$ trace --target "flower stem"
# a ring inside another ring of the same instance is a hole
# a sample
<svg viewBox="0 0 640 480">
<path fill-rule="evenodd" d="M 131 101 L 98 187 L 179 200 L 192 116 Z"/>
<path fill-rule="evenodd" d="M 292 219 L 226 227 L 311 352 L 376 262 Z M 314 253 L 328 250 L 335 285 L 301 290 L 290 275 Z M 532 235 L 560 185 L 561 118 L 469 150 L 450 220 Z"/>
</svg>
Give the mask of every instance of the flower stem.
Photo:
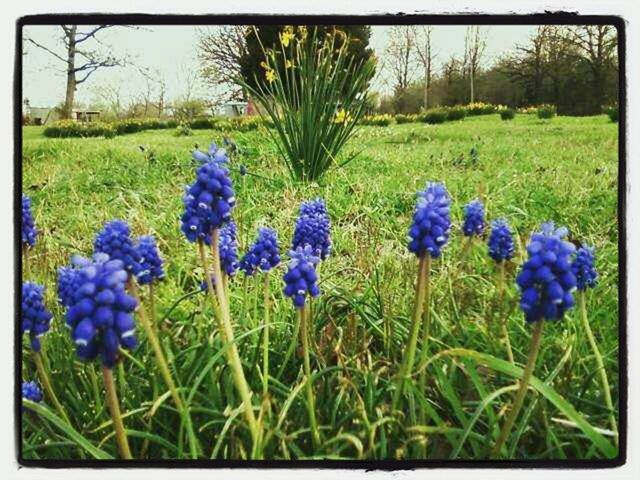
<svg viewBox="0 0 640 480">
<path fill-rule="evenodd" d="M 138 302 L 139 306 L 137 312 L 146 334 L 154 352 L 157 364 L 164 381 L 170 392 L 173 400 L 184 421 L 188 432 L 191 457 L 195 460 L 198 456 L 198 450 L 197 441 L 191 420 L 189 411 L 185 406 L 177 390 L 170 371 L 167 361 L 155 330 L 154 326 L 147 316 L 144 306 L 139 297 L 137 284 L 131 277 L 128 281 L 127 286 L 132 295 Z"/>
<path fill-rule="evenodd" d="M 315 406 L 312 381 L 309 354 L 309 334 L 308 309 L 305 307 L 297 309 L 298 315 L 300 319 L 300 332 L 303 354 L 303 365 L 305 377 L 307 404 L 312 438 L 312 442 L 314 450 L 318 448 L 320 444 L 320 438 L 315 413 Z"/>
<path fill-rule="evenodd" d="M 269 340 L 270 318 L 270 281 L 269 272 L 265 272 L 263 280 L 263 294 L 264 312 L 263 316 L 264 320 L 263 343 L 263 396 L 266 397 L 268 393 L 269 365 Z"/>
<path fill-rule="evenodd" d="M 111 369 L 103 366 L 102 369 L 106 395 L 106 401 L 110 411 L 114 427 L 116 440 L 120 456 L 124 459 L 132 459 L 132 457 L 120 410 L 113 374 Z"/>
<path fill-rule="evenodd" d="M 406 354 L 400 369 L 391 409 L 395 411 L 399 400 L 403 392 L 405 381 L 409 379 L 414 363 L 418 337 L 420 329 L 423 309 L 426 292 L 425 290 L 427 273 L 430 268 L 431 259 L 428 254 L 424 254 L 419 258 L 418 273 L 418 277 L 416 285 L 414 309 L 409 341 Z"/>
<path fill-rule="evenodd" d="M 259 447 L 260 437 L 259 427 L 254 414 L 251 399 L 251 391 L 245 377 L 240 356 L 234 339 L 234 335 L 230 317 L 229 307 L 221 280 L 221 272 L 218 252 L 219 234 L 219 229 L 213 229 L 212 234 L 212 241 L 211 250 L 213 257 L 213 274 L 216 281 L 212 282 L 202 240 L 198 241 L 199 250 L 208 288 L 223 341 L 228 344 L 226 354 L 236 388 L 244 406 L 243 412 L 251 434 L 253 445 L 253 452 L 259 457 L 261 456 Z"/>
<path fill-rule="evenodd" d="M 596 341 L 589 324 L 586 309 L 586 296 L 584 291 L 578 291 L 578 299 L 583 327 L 585 331 L 595 359 L 600 378 L 600 382 L 605 402 L 605 406 L 609 411 L 609 419 L 612 431 L 615 433 L 614 440 L 616 446 L 618 446 L 618 430 L 611 395 L 610 388 L 602 356 L 598 349 Z"/>
<path fill-rule="evenodd" d="M 502 336 L 506 347 L 508 360 L 513 366 L 514 362 L 514 358 L 511 346 L 510 339 L 506 323 L 505 310 L 504 306 L 505 300 L 505 260 L 501 260 L 499 264 L 498 291 L 499 299 L 499 319 Z M 486 326 L 489 330 L 489 325 Z"/>
<path fill-rule="evenodd" d="M 535 326 L 532 335 L 527 360 L 514 402 L 505 422 L 498 438 L 491 452 L 490 457 L 494 459 L 500 456 L 501 450 L 513 427 L 523 404 L 525 396 L 535 365 L 541 342 L 544 323 L 543 319 L 535 321 Z"/>
<path fill-rule="evenodd" d="M 157 333 L 159 326 L 157 323 L 155 308 L 155 302 L 154 281 L 148 284 L 149 306 L 149 310 L 151 322 L 152 326 Z"/>
<path fill-rule="evenodd" d="M 43 363 L 40 353 L 33 351 L 33 357 L 40 380 L 47 395 L 62 418 L 70 425 L 72 425 L 65 410 L 59 401 L 54 391 L 48 375 Z"/>
</svg>

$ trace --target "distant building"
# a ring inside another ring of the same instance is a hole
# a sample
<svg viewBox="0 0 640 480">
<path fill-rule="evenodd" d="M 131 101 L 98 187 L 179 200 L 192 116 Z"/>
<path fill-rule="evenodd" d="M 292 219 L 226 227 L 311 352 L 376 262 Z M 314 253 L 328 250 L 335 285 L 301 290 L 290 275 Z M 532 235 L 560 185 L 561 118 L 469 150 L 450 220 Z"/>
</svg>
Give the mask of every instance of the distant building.
<svg viewBox="0 0 640 480">
<path fill-rule="evenodd" d="M 72 119 L 76 121 L 83 122 L 93 122 L 99 120 L 100 111 L 92 110 L 88 110 L 72 109 Z"/>
<path fill-rule="evenodd" d="M 239 102 L 227 102 L 218 107 L 218 115 L 225 117 L 234 117 L 243 116 L 247 114 L 247 102 Z"/>
<path fill-rule="evenodd" d="M 28 119 L 32 125 L 47 125 L 45 124 L 61 119 L 57 109 L 50 107 L 37 107 L 31 106 L 29 100 L 25 99 L 23 102 L 23 118 Z M 71 116 L 72 120 L 80 122 L 90 122 L 97 121 L 100 115 L 100 111 L 93 110 L 73 109 Z"/>
</svg>

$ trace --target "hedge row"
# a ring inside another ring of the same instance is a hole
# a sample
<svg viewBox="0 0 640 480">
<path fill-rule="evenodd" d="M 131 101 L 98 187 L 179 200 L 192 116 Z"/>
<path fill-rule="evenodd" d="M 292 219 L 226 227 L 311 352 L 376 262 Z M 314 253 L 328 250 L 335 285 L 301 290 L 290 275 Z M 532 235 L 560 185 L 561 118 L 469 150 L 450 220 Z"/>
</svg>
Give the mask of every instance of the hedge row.
<svg viewBox="0 0 640 480">
<path fill-rule="evenodd" d="M 128 119 L 110 123 L 100 122 L 77 122 L 69 120 L 63 120 L 55 122 L 44 129 L 44 136 L 56 138 L 79 137 L 102 137 L 111 138 L 117 135 L 121 135 L 140 132 L 145 130 L 172 129 L 180 126 L 195 130 L 239 131 L 244 132 L 254 130 L 262 125 L 270 127 L 270 122 L 264 120 L 259 117 L 235 117 L 231 118 L 204 117 L 185 122 L 180 122 L 175 119 L 164 120 L 158 119 Z"/>
</svg>

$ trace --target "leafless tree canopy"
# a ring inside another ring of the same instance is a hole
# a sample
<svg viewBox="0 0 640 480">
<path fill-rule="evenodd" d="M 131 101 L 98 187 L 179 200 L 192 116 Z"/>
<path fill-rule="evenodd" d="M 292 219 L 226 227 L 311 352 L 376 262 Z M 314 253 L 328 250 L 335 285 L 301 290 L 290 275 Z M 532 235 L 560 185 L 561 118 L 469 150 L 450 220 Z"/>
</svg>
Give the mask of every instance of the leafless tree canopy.
<svg viewBox="0 0 640 480">
<path fill-rule="evenodd" d="M 96 34 L 105 29 L 115 27 L 111 25 L 101 25 L 87 29 L 79 29 L 78 25 L 61 25 L 62 34 L 61 39 L 65 50 L 63 54 L 58 53 L 54 47 L 50 47 L 35 41 L 29 37 L 25 36 L 24 40 L 47 52 L 65 65 L 65 71 L 67 78 L 65 102 L 63 112 L 66 119 L 71 116 L 77 86 L 85 82 L 93 73 L 102 68 L 107 68 L 124 65 L 124 61 L 105 53 L 97 47 L 102 44 Z"/>
<path fill-rule="evenodd" d="M 246 96 L 242 88 L 235 82 L 241 75 L 241 59 L 247 52 L 245 37 L 246 26 L 235 25 L 233 26 L 222 26 L 205 29 L 199 29 L 198 56 L 201 67 L 201 74 L 208 84 L 221 89 L 221 95 L 224 100 L 232 99 L 245 100 Z"/>
<path fill-rule="evenodd" d="M 477 25 L 467 27 L 465 38 L 464 61 L 465 70 L 468 74 L 470 89 L 470 101 L 472 104 L 475 100 L 475 79 L 477 76 L 478 70 L 486 49 L 486 40 L 487 32 Z"/>
<path fill-rule="evenodd" d="M 394 78 L 394 89 L 397 91 L 405 91 L 411 82 L 416 71 L 416 64 L 415 60 L 416 50 L 416 41 L 412 26 L 392 26 L 389 31 L 389 42 L 385 51 L 386 66 Z"/>
</svg>

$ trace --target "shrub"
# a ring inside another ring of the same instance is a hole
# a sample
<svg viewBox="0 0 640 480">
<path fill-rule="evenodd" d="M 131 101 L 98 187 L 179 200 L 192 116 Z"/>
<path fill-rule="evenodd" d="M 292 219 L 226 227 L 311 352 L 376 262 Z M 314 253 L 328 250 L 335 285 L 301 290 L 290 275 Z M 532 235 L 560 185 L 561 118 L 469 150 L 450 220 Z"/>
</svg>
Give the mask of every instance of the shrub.
<svg viewBox="0 0 640 480">
<path fill-rule="evenodd" d="M 418 115 L 418 120 L 424 123 L 431 124 L 437 124 L 444 123 L 448 118 L 448 113 L 446 109 L 438 108 L 427 110 L 427 111 Z"/>
<path fill-rule="evenodd" d="M 176 128 L 174 135 L 179 137 L 182 136 L 190 136 L 192 135 L 192 131 L 188 123 L 180 123 Z"/>
<path fill-rule="evenodd" d="M 543 119 L 550 119 L 555 116 L 556 116 L 557 110 L 555 105 L 547 104 L 543 104 L 538 107 L 537 112 L 538 118 Z"/>
<path fill-rule="evenodd" d="M 118 135 L 133 133 L 135 133 L 143 130 L 143 124 L 140 120 L 134 119 L 125 119 L 114 124 L 114 127 Z"/>
<path fill-rule="evenodd" d="M 113 137 L 116 133 L 113 126 L 102 122 L 78 122 L 70 120 L 61 120 L 54 123 L 44 129 L 43 133 L 46 137 L 57 138 L 68 138 L 75 137 L 79 138 L 90 137 L 97 137 L 104 136 L 108 138 Z"/>
<path fill-rule="evenodd" d="M 462 106 L 455 106 L 447 109 L 447 116 L 448 120 L 452 121 L 456 120 L 460 120 L 464 119 L 467 115 L 467 113 L 468 113 L 466 108 Z"/>
<path fill-rule="evenodd" d="M 349 42 L 332 35 L 321 35 L 316 28 L 302 30 L 298 27 L 298 35 L 293 33 L 274 50 L 263 51 L 265 58 L 263 65 L 265 80 L 250 84 L 244 81 L 244 86 L 254 97 L 262 109 L 274 123 L 274 128 L 267 131 L 276 144 L 280 154 L 293 178 L 305 181 L 317 181 L 335 163 L 343 146 L 351 136 L 367 105 L 366 91 L 374 73 L 375 65 L 372 59 L 363 63 L 350 54 L 348 48 Z"/>
<path fill-rule="evenodd" d="M 383 114 L 379 115 L 365 116 L 361 119 L 360 124 L 364 125 L 373 126 L 388 126 L 392 121 L 393 117 L 388 114 Z"/>
<path fill-rule="evenodd" d="M 410 115 L 400 114 L 396 114 L 395 116 L 395 120 L 397 124 L 402 124 L 415 122 L 418 120 L 417 119 L 416 115 L 408 114 Z"/>
<path fill-rule="evenodd" d="M 500 111 L 500 116 L 502 120 L 510 120 L 514 119 L 516 111 L 510 108 L 506 108 L 501 110 Z"/>
<path fill-rule="evenodd" d="M 251 131 L 257 129 L 260 125 L 264 124 L 260 117 L 256 116 L 242 116 L 238 117 L 233 117 L 228 120 L 228 122 L 231 128 L 230 129 L 242 132 L 246 132 Z"/>
<path fill-rule="evenodd" d="M 219 119 L 212 117 L 201 117 L 190 121 L 188 124 L 190 128 L 195 130 L 214 129 L 219 121 Z"/>
<path fill-rule="evenodd" d="M 617 123 L 619 120 L 619 109 L 617 105 L 612 105 L 604 108 L 604 113 L 606 113 L 609 117 L 611 121 L 612 122 Z"/>
<path fill-rule="evenodd" d="M 466 109 L 469 116 L 482 115 L 491 114 L 496 112 L 496 106 L 494 105 L 481 102 L 475 102 L 467 105 Z"/>
</svg>

